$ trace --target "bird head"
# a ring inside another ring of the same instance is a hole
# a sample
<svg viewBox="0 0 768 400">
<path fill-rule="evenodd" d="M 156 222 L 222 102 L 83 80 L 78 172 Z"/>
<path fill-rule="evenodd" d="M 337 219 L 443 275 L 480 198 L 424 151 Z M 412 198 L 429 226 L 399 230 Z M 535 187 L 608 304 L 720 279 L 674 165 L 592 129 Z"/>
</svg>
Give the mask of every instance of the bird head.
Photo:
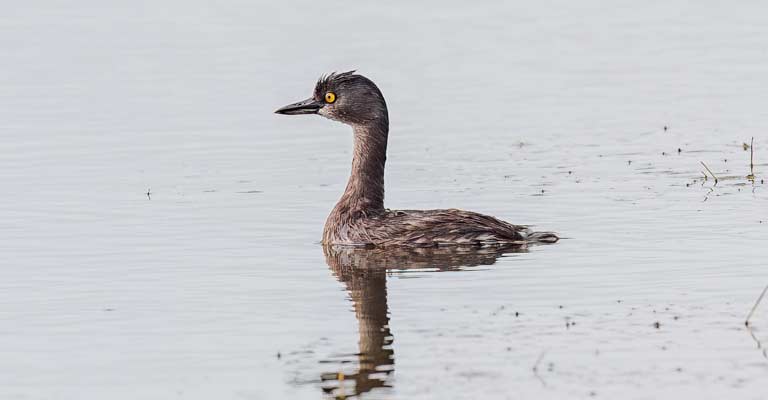
<svg viewBox="0 0 768 400">
<path fill-rule="evenodd" d="M 284 106 L 274 112 L 286 115 L 315 114 L 350 125 L 366 125 L 378 120 L 388 120 L 386 103 L 378 87 L 369 79 L 352 71 L 340 73 L 334 73 L 321 77 L 316 84 L 312 96 L 308 99 Z"/>
</svg>

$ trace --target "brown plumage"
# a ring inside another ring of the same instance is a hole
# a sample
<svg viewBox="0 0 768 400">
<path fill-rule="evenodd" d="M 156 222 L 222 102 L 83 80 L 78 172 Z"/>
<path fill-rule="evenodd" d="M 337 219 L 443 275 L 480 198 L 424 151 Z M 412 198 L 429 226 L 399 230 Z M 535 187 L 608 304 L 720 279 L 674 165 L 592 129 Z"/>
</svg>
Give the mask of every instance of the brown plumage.
<svg viewBox="0 0 768 400">
<path fill-rule="evenodd" d="M 318 114 L 352 126 L 354 133 L 354 148 L 351 174 L 345 191 L 327 219 L 323 235 L 323 244 L 386 247 L 397 246 L 426 247 L 468 245 L 481 246 L 523 245 L 532 242 L 555 243 L 558 239 L 556 234 L 545 232 L 531 232 L 527 227 L 508 223 L 487 215 L 455 209 L 429 210 L 390 210 L 384 208 L 384 173 L 389 124 L 386 102 L 378 87 L 368 79 L 351 71 L 344 73 L 334 73 L 320 79 L 316 85 L 313 96 L 306 100 L 280 108 L 275 112 L 288 115 L 305 114 Z"/>
</svg>

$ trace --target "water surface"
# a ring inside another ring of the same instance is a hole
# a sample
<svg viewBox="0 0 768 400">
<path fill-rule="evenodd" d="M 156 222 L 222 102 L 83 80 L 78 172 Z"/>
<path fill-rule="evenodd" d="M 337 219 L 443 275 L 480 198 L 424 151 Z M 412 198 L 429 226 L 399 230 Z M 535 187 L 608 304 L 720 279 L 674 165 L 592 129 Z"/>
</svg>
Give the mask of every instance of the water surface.
<svg viewBox="0 0 768 400">
<path fill-rule="evenodd" d="M 768 198 L 766 194 L 768 29 L 761 4 L 662 2 L 648 5 L 556 2 L 536 4 L 362 4 L 230 2 L 216 7 L 203 2 L 81 2 L 75 5 L 51 1 L 4 4 L 0 25 L 0 180 L 3 188 L 0 209 L 0 397 L 31 399 L 303 398 L 346 397 L 399 399 L 492 398 L 760 398 L 768 381 L 768 305 L 762 305 L 747 330 L 743 320 L 767 281 Z M 318 118 L 277 116 L 272 110 L 308 95 L 320 73 L 355 68 L 375 80 L 387 98 L 392 122 L 387 174 L 387 205 L 392 208 L 465 208 L 563 234 L 561 243 L 506 254 L 444 255 L 350 254 L 327 258 L 318 242 L 325 217 L 343 189 L 350 162 L 351 138 L 349 128 Z M 755 137 L 755 182 L 749 181 L 749 152 L 742 145 Z M 703 180 L 701 160 L 720 178 Z"/>
</svg>

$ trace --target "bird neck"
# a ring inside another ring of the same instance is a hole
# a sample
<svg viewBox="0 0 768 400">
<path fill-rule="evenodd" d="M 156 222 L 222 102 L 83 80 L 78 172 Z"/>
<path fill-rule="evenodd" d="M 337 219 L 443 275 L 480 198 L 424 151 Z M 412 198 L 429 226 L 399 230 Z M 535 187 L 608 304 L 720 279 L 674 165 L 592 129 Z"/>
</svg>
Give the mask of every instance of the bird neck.
<svg viewBox="0 0 768 400">
<path fill-rule="evenodd" d="M 362 125 L 354 125 L 354 146 L 351 173 L 344 193 L 336 207 L 338 211 L 354 214 L 361 212 L 365 214 L 369 211 L 384 210 L 384 175 L 388 134 L 388 120 L 384 117 Z"/>
</svg>

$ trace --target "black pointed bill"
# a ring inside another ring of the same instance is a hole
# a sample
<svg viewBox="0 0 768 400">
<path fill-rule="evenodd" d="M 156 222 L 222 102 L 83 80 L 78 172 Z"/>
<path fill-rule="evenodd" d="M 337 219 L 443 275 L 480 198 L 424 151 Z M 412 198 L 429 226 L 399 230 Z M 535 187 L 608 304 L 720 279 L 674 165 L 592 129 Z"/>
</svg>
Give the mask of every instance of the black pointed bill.
<svg viewBox="0 0 768 400">
<path fill-rule="evenodd" d="M 305 100 L 295 103 L 284 106 L 275 111 L 275 113 L 280 114 L 289 115 L 312 114 L 317 114 L 320 109 L 326 104 L 313 98 L 310 98 Z"/>
</svg>

